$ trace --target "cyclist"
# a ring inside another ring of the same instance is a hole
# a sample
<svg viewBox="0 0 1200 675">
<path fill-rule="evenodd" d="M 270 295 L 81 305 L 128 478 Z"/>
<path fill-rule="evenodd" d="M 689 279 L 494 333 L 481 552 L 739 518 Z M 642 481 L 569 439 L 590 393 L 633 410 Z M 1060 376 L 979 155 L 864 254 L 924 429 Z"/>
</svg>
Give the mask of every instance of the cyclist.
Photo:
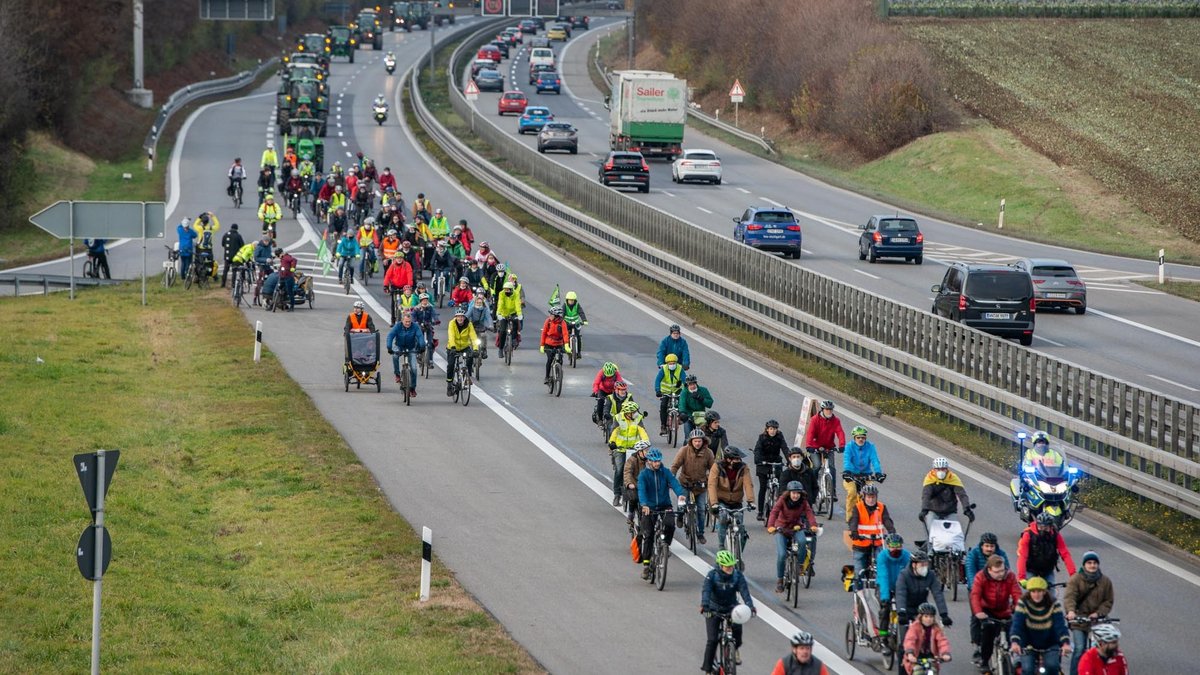
<svg viewBox="0 0 1200 675">
<path fill-rule="evenodd" d="M 483 271 L 476 260 L 472 258 L 468 260 L 467 270 L 462 274 L 468 278 L 470 288 L 484 290 L 484 281 L 485 277 Z"/>
<path fill-rule="evenodd" d="M 797 481 L 805 486 L 806 497 L 811 506 L 815 501 L 818 490 L 816 469 L 812 466 L 809 454 L 802 448 L 794 445 L 787 453 L 787 463 L 780 475 L 780 484 L 785 485 L 792 481 Z"/>
<path fill-rule="evenodd" d="M 1088 641 L 1088 631 L 1091 626 L 1090 621 L 1100 616 L 1106 616 L 1111 613 L 1114 602 L 1114 594 L 1112 580 L 1101 572 L 1099 555 L 1093 551 L 1087 551 L 1082 558 L 1082 566 L 1075 575 L 1071 575 L 1064 592 L 1063 605 L 1071 631 L 1072 639 L 1075 646 L 1071 664 L 1071 673 L 1078 671 L 1078 665 Z M 1082 621 L 1075 623 L 1077 618 Z"/>
<path fill-rule="evenodd" d="M 243 237 L 238 231 L 238 225 L 235 223 L 230 226 L 229 231 L 224 235 L 221 240 L 225 261 L 225 265 L 222 272 L 221 283 L 222 288 L 226 286 L 230 268 L 233 263 L 233 257 L 245 244 Z"/>
<path fill-rule="evenodd" d="M 904 667 L 907 673 L 921 675 L 937 673 L 936 667 L 927 669 L 918 665 L 918 659 L 933 659 L 943 662 L 949 662 L 951 658 L 950 644 L 942 627 L 937 624 L 937 608 L 930 603 L 926 602 L 917 607 L 919 620 L 914 622 L 909 626 L 903 642 L 905 656 Z"/>
<path fill-rule="evenodd" d="M 927 602 L 931 594 L 941 615 L 943 625 L 950 628 L 953 624 L 949 615 L 943 592 L 942 585 L 936 574 L 930 571 L 930 556 L 923 549 L 917 549 L 910 554 L 910 565 L 898 575 L 894 595 L 901 632 L 904 632 L 906 624 L 917 615 L 920 605 Z"/>
<path fill-rule="evenodd" d="M 348 170 L 344 182 L 344 193 L 348 198 L 352 198 L 356 191 L 359 182 L 358 169 L 352 165 Z"/>
<path fill-rule="evenodd" d="M 648 441 L 638 441 L 633 448 L 634 452 L 627 457 L 623 473 L 623 482 L 626 505 L 626 511 L 627 525 L 632 527 L 634 520 L 634 514 L 638 511 L 639 507 L 637 492 L 637 479 L 641 472 L 647 465 L 647 452 L 651 447 Z"/>
<path fill-rule="evenodd" d="M 603 415 L 605 419 L 614 419 L 620 415 L 624 403 L 630 401 L 634 401 L 626 383 L 618 378 L 613 385 L 613 393 L 603 398 L 604 406 Z M 639 418 L 645 418 L 645 413 L 640 411 L 639 406 Z"/>
<path fill-rule="evenodd" d="M 799 537 L 801 550 L 805 550 L 811 541 L 813 545 L 813 553 L 815 557 L 815 535 L 817 531 L 817 522 L 816 517 L 804 495 L 804 486 L 796 480 L 785 485 L 785 491 L 771 507 L 767 523 L 767 532 L 775 535 L 777 584 L 774 592 L 781 594 L 784 590 L 784 577 L 787 552 L 794 537 Z M 808 539 L 803 532 L 807 531 L 814 536 Z M 802 561 L 805 554 L 801 554 Z"/>
<path fill-rule="evenodd" d="M 455 268 L 455 261 L 451 253 L 448 251 L 446 242 L 442 240 L 438 240 L 435 246 L 435 251 L 429 259 L 429 268 L 432 272 L 432 279 L 436 280 L 438 276 L 445 276 L 445 286 L 448 292 L 452 285 L 451 279 Z M 433 283 L 436 287 L 436 281 Z"/>
<path fill-rule="evenodd" d="M 471 257 L 478 262 L 482 269 L 486 264 L 490 256 L 494 258 L 490 244 L 488 241 L 482 241 L 479 248 Z"/>
<path fill-rule="evenodd" d="M 860 474 L 880 474 L 882 470 L 875 445 L 867 439 L 867 429 L 862 426 L 855 426 L 851 432 L 852 440 L 845 445 L 843 463 L 843 485 L 847 494 L 846 509 L 846 515 L 848 521 L 858 499 L 857 490 L 853 477 Z"/>
<path fill-rule="evenodd" d="M 738 603 L 739 595 L 742 603 L 750 607 L 753 617 L 757 614 L 745 577 L 737 567 L 737 558 L 730 551 L 720 550 L 716 557 L 717 567 L 707 574 L 703 583 L 700 612 L 705 615 L 707 638 L 701 670 L 707 673 L 714 672 L 713 662 L 719 637 L 722 614 L 729 614 Z M 741 663 L 740 648 L 742 642 L 742 625 L 734 623 L 732 629 L 735 645 L 735 661 Z"/>
<path fill-rule="evenodd" d="M 308 191 L 317 173 L 315 163 L 310 159 L 300 159 L 297 169 L 297 172 L 301 180 L 302 185 L 305 191 Z"/>
<path fill-rule="evenodd" d="M 857 500 L 853 508 L 849 508 L 850 514 L 847 530 L 850 536 L 855 566 L 855 579 L 861 579 L 863 571 L 869 568 L 876 549 L 880 548 L 885 534 L 895 533 L 894 524 L 886 506 L 878 499 L 878 486 L 874 484 L 866 484 L 862 491 L 862 500 Z"/>
<path fill-rule="evenodd" d="M 457 226 L 454 229 L 458 231 L 459 237 L 467 256 L 472 256 L 472 249 L 474 245 L 475 237 L 475 233 L 470 227 L 466 219 L 460 219 Z"/>
<path fill-rule="evenodd" d="M 352 232 L 346 231 L 338 242 L 336 248 L 335 255 L 338 259 L 338 280 L 342 279 L 344 274 L 348 273 L 353 279 L 354 269 L 354 261 L 361 256 L 361 250 Z"/>
<path fill-rule="evenodd" d="M 648 436 L 640 423 L 641 418 L 638 413 L 638 405 L 632 401 L 628 401 L 622 406 L 621 413 L 609 437 L 608 444 L 614 460 L 613 487 L 614 494 L 613 506 L 619 506 L 622 494 L 621 483 L 627 451 L 635 446 L 639 440 L 649 442 Z"/>
<path fill-rule="evenodd" d="M 275 254 L 279 259 L 279 283 L 283 284 L 286 296 L 287 311 L 293 311 L 296 291 L 297 269 L 296 271 L 297 261 L 291 254 L 286 252 L 281 248 L 277 248 Z"/>
<path fill-rule="evenodd" d="M 466 366 L 467 372 L 473 372 L 473 364 L 475 345 L 478 341 L 473 325 L 467 318 L 466 307 L 459 307 L 455 312 L 453 320 L 449 322 L 448 330 L 447 359 L 447 396 L 453 396 L 455 392 L 454 374 L 457 361 L 460 356 L 466 359 Z M 427 301 L 428 296 L 424 294 L 422 303 Z"/>
<path fill-rule="evenodd" d="M 215 241 L 215 234 L 220 228 L 219 221 L 212 212 L 202 212 L 191 225 L 196 234 L 195 246 L 196 263 L 204 265 L 205 274 L 215 278 L 215 271 L 212 266 L 215 259 L 213 252 Z"/>
<path fill-rule="evenodd" d="M 275 185 L 273 169 L 264 165 L 258 175 L 256 181 L 258 200 L 259 205 L 264 201 L 265 195 L 272 193 L 274 191 Z"/>
<path fill-rule="evenodd" d="M 327 210 L 331 217 L 335 213 L 344 220 L 346 219 L 347 199 L 343 186 L 338 185 L 334 187 L 328 203 Z"/>
<path fill-rule="evenodd" d="M 352 310 L 346 320 L 344 327 L 344 333 L 355 332 L 375 332 L 375 326 L 372 318 L 365 310 L 365 304 L 360 300 L 354 302 Z"/>
<path fill-rule="evenodd" d="M 713 451 L 719 460 L 724 450 L 729 445 L 727 433 L 720 425 L 720 414 L 714 410 L 708 410 L 704 416 L 704 425 L 700 428 L 704 431 L 709 442 L 709 446 Z"/>
<path fill-rule="evenodd" d="M 246 177 L 246 172 L 240 157 L 236 157 L 227 172 L 227 176 L 229 179 L 229 185 L 227 189 L 227 195 L 232 197 L 236 187 L 240 186 Z"/>
<path fill-rule="evenodd" d="M 414 281 L 414 275 L 412 266 L 402 257 L 394 257 L 391 264 L 387 268 L 385 272 L 383 283 L 385 293 L 393 293 L 407 286 L 412 286 Z"/>
<path fill-rule="evenodd" d="M 1007 555 L 998 545 L 998 538 L 994 533 L 986 532 L 981 535 L 977 546 L 968 551 L 965 562 L 965 579 L 968 590 L 971 589 L 975 575 L 984 569 L 990 556 L 997 555 L 1003 559 L 1006 567 L 1010 565 Z"/>
<path fill-rule="evenodd" d="M 480 340 L 480 359 L 488 359 L 486 343 L 483 337 L 488 331 L 493 330 L 493 325 L 490 308 L 487 303 L 486 295 L 482 289 L 476 289 L 472 300 L 467 306 L 467 313 L 469 319 L 475 327 L 476 333 Z"/>
<path fill-rule="evenodd" d="M 323 218 L 322 210 L 328 202 L 328 196 L 321 197 L 327 186 L 329 189 L 329 193 L 332 194 L 332 182 L 325 179 L 321 171 L 315 171 L 309 185 L 309 194 L 311 202 L 312 213 L 319 218 Z"/>
<path fill-rule="evenodd" d="M 94 273 L 98 279 L 102 273 L 104 279 L 111 279 L 110 271 L 107 259 L 106 246 L 107 239 L 97 238 L 95 239 L 85 239 L 84 242 L 87 247 L 87 253 L 94 261 Z"/>
<path fill-rule="evenodd" d="M 450 293 L 450 298 L 448 302 L 448 306 L 453 307 L 457 305 L 468 305 L 474 297 L 474 293 L 469 285 L 469 279 L 465 276 L 458 278 L 458 283 Z"/>
<path fill-rule="evenodd" d="M 607 360 L 598 371 L 593 381 L 592 396 L 597 399 L 592 417 L 593 424 L 599 424 L 604 416 L 604 407 L 605 397 L 614 393 L 616 381 L 623 380 L 616 364 Z"/>
<path fill-rule="evenodd" d="M 880 599 L 880 611 L 878 627 L 880 636 L 888 636 L 890 621 L 891 603 L 896 585 L 900 574 L 910 565 L 911 555 L 903 546 L 903 538 L 898 534 L 893 533 L 885 536 L 884 545 L 876 557 L 876 583 Z"/>
<path fill-rule="evenodd" d="M 385 274 L 389 267 L 396 258 L 401 247 L 401 241 L 395 229 L 388 229 L 380 243 L 380 248 L 383 258 L 383 262 Z"/>
<path fill-rule="evenodd" d="M 820 403 L 818 413 L 812 416 L 807 425 L 804 446 L 812 455 L 813 466 L 820 466 L 820 460 L 815 455 L 818 451 L 823 451 L 828 454 L 834 451 L 842 452 L 846 444 L 846 437 L 840 420 L 834 412 L 835 406 L 834 402 L 830 400 L 825 400 Z M 836 484 L 836 463 L 830 459 L 829 466 L 835 486 Z M 837 502 L 836 491 L 834 488 L 833 502 Z"/>
<path fill-rule="evenodd" d="M 254 263 L 258 268 L 260 275 L 270 274 L 272 270 L 271 265 L 271 260 L 274 253 L 270 236 L 264 233 L 261 238 L 255 245 L 253 256 Z"/>
<path fill-rule="evenodd" d="M 697 377 L 693 375 L 688 375 L 685 380 L 685 387 L 679 398 L 679 411 L 683 421 L 685 434 L 690 434 L 695 427 L 695 419 L 698 413 L 702 414 L 713 405 L 713 398 L 706 387 L 699 386 Z"/>
<path fill-rule="evenodd" d="M 413 220 L 421 219 L 426 222 L 430 220 L 432 207 L 430 201 L 425 197 L 424 193 L 419 193 L 413 203 Z"/>
<path fill-rule="evenodd" d="M 498 350 L 503 350 L 509 324 L 513 324 L 514 332 L 514 349 L 520 346 L 520 332 L 522 317 L 520 297 L 516 292 L 516 284 L 512 282 L 505 282 L 502 291 L 498 294 L 496 304 L 497 331 L 496 346 Z"/>
<path fill-rule="evenodd" d="M 1014 573 L 1009 569 L 1006 560 L 994 554 L 987 559 L 985 570 L 980 570 L 972 581 L 970 600 L 972 618 L 970 626 L 970 634 L 974 649 L 972 659 L 977 667 L 986 668 L 992 657 L 993 644 L 1002 627 L 984 623 L 986 619 L 1009 621 L 1022 595 L 1021 588 Z"/>
<path fill-rule="evenodd" d="M 407 304 L 401 304 L 401 312 L 406 308 L 412 313 L 413 320 L 422 330 L 426 336 L 427 345 L 431 340 L 435 351 L 439 345 L 439 340 L 434 337 L 434 326 L 440 325 L 441 321 L 427 293 L 419 292 L 414 296 L 415 305 Z M 412 301 L 403 300 L 407 303 Z"/>
<path fill-rule="evenodd" d="M 657 518 L 663 518 L 664 538 L 664 545 L 669 546 L 674 534 L 674 520 L 671 516 L 672 508 L 671 491 L 678 497 L 684 496 L 683 489 L 674 475 L 663 466 L 661 451 L 656 448 L 650 448 L 646 455 L 647 465 L 637 476 L 637 486 L 638 500 L 641 511 L 641 528 L 638 546 L 643 567 L 642 578 L 649 579 L 651 558 L 653 551 L 653 540 Z M 642 440 L 649 442 L 642 431 Z M 619 505 L 619 497 L 614 501 L 614 505 Z M 623 472 L 617 475 L 623 478 Z M 622 452 L 622 465 L 624 460 Z"/>
<path fill-rule="evenodd" d="M 696 515 L 697 541 L 701 544 L 706 544 L 705 536 L 707 508 L 707 481 L 710 471 L 715 464 L 715 457 L 707 445 L 707 439 L 700 430 L 694 430 L 687 441 L 679 450 L 671 465 L 671 472 L 677 475 L 680 482 L 691 495 L 695 503 Z"/>
<path fill-rule="evenodd" d="M 180 275 L 186 277 L 192 260 L 195 249 L 195 243 L 197 236 L 195 232 L 190 226 L 186 217 L 181 220 L 176 229 L 179 241 L 178 246 L 180 265 Z"/>
<path fill-rule="evenodd" d="M 284 189 L 285 199 L 290 200 L 293 195 L 297 205 L 302 204 L 302 197 L 304 190 L 304 185 L 299 173 L 291 173 L 286 182 Z"/>
<path fill-rule="evenodd" d="M 1021 673 L 1036 673 L 1038 652 L 1042 657 L 1043 665 L 1050 674 L 1060 672 L 1061 658 L 1065 658 L 1071 650 L 1070 636 L 1062 607 L 1048 592 L 1049 584 L 1045 578 L 1034 576 L 1027 580 L 1024 593 L 1014 611 L 1010 634 L 1010 652 L 1021 659 Z"/>
<path fill-rule="evenodd" d="M 1097 626 L 1091 631 L 1097 645 L 1084 653 L 1079 660 L 1078 667 L 1078 675 L 1128 675 L 1128 666 L 1124 655 L 1119 648 L 1120 633 L 1118 628 L 1111 624 L 1102 624 Z"/>
<path fill-rule="evenodd" d="M 672 353 L 676 355 L 685 371 L 690 369 L 690 354 L 687 341 L 681 335 L 681 329 L 679 325 L 674 324 L 669 327 L 669 332 L 668 336 L 664 337 L 660 343 L 657 353 L 656 362 L 658 366 L 662 366 L 665 362 L 665 358 L 668 353 Z"/>
<path fill-rule="evenodd" d="M 266 232 L 273 231 L 273 225 L 282 218 L 282 212 L 279 206 L 275 202 L 272 194 L 267 193 L 264 198 L 257 211 L 257 216 L 262 225 L 262 232 Z"/>
<path fill-rule="evenodd" d="M 448 237 L 450 232 L 447 220 L 441 208 L 437 208 L 432 218 L 428 219 L 428 225 L 430 232 L 435 239 L 444 239 Z"/>
<path fill-rule="evenodd" d="M 393 191 L 397 189 L 397 184 L 396 177 L 392 172 L 389 166 L 385 166 L 384 170 L 379 176 L 379 185 L 382 190 L 386 191 L 391 190 Z"/>
<path fill-rule="evenodd" d="M 972 523 L 975 517 L 971 507 L 971 503 L 961 480 L 949 467 L 949 460 L 943 456 L 933 459 L 932 468 L 924 477 L 919 518 L 925 525 L 928 533 L 932 519 L 945 520 L 957 512 L 957 501 L 963 505 L 963 515 Z"/>
<path fill-rule="evenodd" d="M 779 660 L 770 675 L 828 675 L 829 671 L 823 663 L 812 654 L 814 640 L 812 635 L 805 631 L 798 631 L 791 639 L 791 653 Z"/>
<path fill-rule="evenodd" d="M 588 325 L 587 315 L 578 299 L 578 294 L 574 291 L 568 291 L 565 295 L 563 308 L 564 310 L 564 319 L 567 323 L 571 334 L 578 334 L 581 325 Z M 582 338 L 580 334 L 578 340 L 580 351 L 582 351 Z M 468 262 L 474 262 L 474 258 L 470 258 Z"/>
<path fill-rule="evenodd" d="M 709 503 L 714 515 L 718 514 L 722 505 L 727 509 L 741 509 L 745 504 L 745 509 L 752 511 L 756 510 L 753 502 L 754 489 L 750 471 L 743 461 L 744 453 L 733 445 L 724 449 L 723 457 L 710 468 L 708 478 L 708 495 Z M 742 537 L 741 546 L 744 551 L 748 535 L 741 512 L 730 512 L 730 517 L 737 520 L 741 527 Z M 719 519 L 717 525 L 718 540 L 723 547 L 729 523 L 729 519 Z"/>
<path fill-rule="evenodd" d="M 757 498 L 758 512 L 757 519 L 761 521 L 765 518 L 765 513 L 770 511 L 771 505 L 764 503 L 768 483 L 772 475 L 778 476 L 781 466 L 767 466 L 773 464 L 781 465 L 784 461 L 784 455 L 788 447 L 785 440 L 779 433 L 779 422 L 772 419 L 766 422 L 764 430 L 759 437 L 754 448 L 754 459 L 756 470 L 759 480 L 759 488 Z"/>
<path fill-rule="evenodd" d="M 237 277 L 237 269 L 242 268 L 249 270 L 254 262 L 254 257 L 257 245 L 253 243 L 245 243 L 230 257 L 230 265 L 233 265 L 235 282 Z"/>
<path fill-rule="evenodd" d="M 660 426 L 659 435 L 664 437 L 668 433 L 667 424 L 669 396 L 681 394 L 683 386 L 684 369 L 679 365 L 677 354 L 667 354 L 662 365 L 658 369 L 654 384 L 656 396 L 660 401 L 659 409 L 660 417 Z"/>
<path fill-rule="evenodd" d="M 1017 557 L 1017 576 L 1022 582 L 1031 577 L 1041 577 L 1048 585 L 1053 584 L 1058 563 L 1060 556 L 1065 564 L 1069 576 L 1075 576 L 1076 567 L 1064 539 L 1058 531 L 1054 518 L 1050 514 L 1042 513 L 1024 530 L 1018 542 Z"/>
<path fill-rule="evenodd" d="M 357 231 L 357 240 L 363 255 L 363 263 L 360 270 L 361 275 L 365 278 L 367 270 L 377 271 L 377 257 L 375 252 L 378 245 L 376 238 L 378 230 L 375 227 L 375 218 L 367 217 Z"/>
<path fill-rule="evenodd" d="M 563 321 L 563 310 L 561 306 L 554 306 L 549 309 L 549 316 L 545 321 L 541 331 L 539 351 L 547 356 L 544 384 L 549 384 L 551 367 L 560 349 L 570 355 L 571 348 L 568 342 L 568 333 L 565 321 Z"/>
</svg>

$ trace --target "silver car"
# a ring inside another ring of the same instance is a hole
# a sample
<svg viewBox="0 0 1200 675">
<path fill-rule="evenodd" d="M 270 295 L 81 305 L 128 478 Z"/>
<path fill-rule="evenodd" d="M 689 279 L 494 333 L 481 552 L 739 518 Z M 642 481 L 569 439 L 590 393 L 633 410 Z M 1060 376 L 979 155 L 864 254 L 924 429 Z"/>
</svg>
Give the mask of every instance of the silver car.
<svg viewBox="0 0 1200 675">
<path fill-rule="evenodd" d="M 672 163 L 672 182 L 680 183 L 690 180 L 695 180 L 721 184 L 723 177 L 720 159 L 714 151 L 705 149 L 687 149 Z"/>
<path fill-rule="evenodd" d="M 1060 259 L 1026 258 L 1013 263 L 1013 266 L 1029 273 L 1034 285 L 1035 303 L 1038 309 L 1045 307 L 1066 308 L 1073 308 L 1077 314 L 1084 314 L 1087 306 L 1087 293 L 1086 284 L 1078 276 L 1075 269 L 1069 262 Z"/>
<path fill-rule="evenodd" d="M 549 150 L 565 150 L 573 154 L 578 154 L 578 140 L 577 131 L 570 123 L 550 122 L 543 126 L 538 134 L 537 147 L 539 152 L 544 153 Z"/>
</svg>

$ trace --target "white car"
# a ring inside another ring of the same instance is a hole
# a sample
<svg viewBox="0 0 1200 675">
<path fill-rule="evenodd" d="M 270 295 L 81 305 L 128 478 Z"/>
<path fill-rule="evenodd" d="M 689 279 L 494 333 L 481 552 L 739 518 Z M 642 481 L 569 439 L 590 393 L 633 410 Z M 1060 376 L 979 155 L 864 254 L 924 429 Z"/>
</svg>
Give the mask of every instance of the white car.
<svg viewBox="0 0 1200 675">
<path fill-rule="evenodd" d="M 716 184 L 722 184 L 722 168 L 720 160 L 715 152 L 707 149 L 688 149 L 672 163 L 672 182 L 680 183 L 690 180 L 696 180 L 710 182 Z"/>
<path fill-rule="evenodd" d="M 554 52 L 549 48 L 533 48 L 530 53 L 529 64 L 531 66 L 544 64 L 554 67 L 555 61 Z"/>
</svg>

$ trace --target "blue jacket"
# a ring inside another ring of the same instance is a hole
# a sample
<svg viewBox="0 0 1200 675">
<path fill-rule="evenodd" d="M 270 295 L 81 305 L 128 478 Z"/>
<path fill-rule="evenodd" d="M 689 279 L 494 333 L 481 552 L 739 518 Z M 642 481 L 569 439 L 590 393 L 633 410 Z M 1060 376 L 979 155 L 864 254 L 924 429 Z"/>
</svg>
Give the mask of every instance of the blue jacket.
<svg viewBox="0 0 1200 675">
<path fill-rule="evenodd" d="M 967 554 L 965 562 L 966 574 L 966 583 L 968 590 L 972 587 L 974 579 L 977 573 L 986 568 L 986 557 L 981 553 L 979 545 L 969 550 Z M 994 555 L 999 555 L 1004 559 L 1006 567 L 1009 567 L 1009 560 L 1005 552 L 997 546 Z"/>
<path fill-rule="evenodd" d="M 868 440 L 861 447 L 851 438 L 846 444 L 844 449 L 843 474 L 848 472 L 857 474 L 874 473 L 882 473 L 876 448 L 872 442 Z"/>
<path fill-rule="evenodd" d="M 387 334 L 386 348 L 391 351 L 400 352 L 405 351 L 420 352 L 426 348 L 424 335 L 419 326 L 415 321 L 406 329 L 402 321 L 398 321 Z"/>
<path fill-rule="evenodd" d="M 104 254 L 106 251 L 106 239 L 99 238 L 95 239 L 86 239 L 84 240 L 89 252 L 94 255 Z"/>
<path fill-rule="evenodd" d="M 192 256 L 194 249 L 194 242 L 197 235 L 190 225 L 180 224 L 177 227 L 177 233 L 179 237 L 179 251 L 181 256 L 186 257 Z"/>
<path fill-rule="evenodd" d="M 731 574 L 726 574 L 719 568 L 715 568 L 706 575 L 702 589 L 702 606 L 708 611 L 730 612 L 738 603 L 739 594 L 742 602 L 752 609 L 754 608 L 753 600 L 749 592 L 747 582 L 741 571 L 735 568 Z"/>
<path fill-rule="evenodd" d="M 669 490 L 674 492 L 676 496 L 684 495 L 684 490 L 677 479 L 665 465 L 656 470 L 650 469 L 648 466 L 642 470 L 637 479 L 637 488 L 640 505 L 655 510 L 661 510 L 673 508 Z"/>
<path fill-rule="evenodd" d="M 657 365 L 662 366 L 665 362 L 665 356 L 668 354 L 674 354 L 678 357 L 680 364 L 686 368 L 690 365 L 690 355 L 687 341 L 683 338 L 675 339 L 668 334 L 660 343 L 657 353 Z"/>
<path fill-rule="evenodd" d="M 344 237 L 338 241 L 336 249 L 336 255 L 347 258 L 354 258 L 361 256 L 361 250 L 357 241 L 354 237 L 346 238 Z"/>
<path fill-rule="evenodd" d="M 418 324 L 427 323 L 431 325 L 438 325 L 441 323 L 437 316 L 435 308 L 431 305 L 427 308 L 423 309 L 419 307 L 413 308 L 411 312 L 414 324 Z"/>
<path fill-rule="evenodd" d="M 270 242 L 264 244 L 260 239 L 255 245 L 253 256 L 255 262 L 264 265 L 269 263 L 273 257 L 274 251 Z"/>
<path fill-rule="evenodd" d="M 890 600 L 899 575 L 910 563 L 910 552 L 906 549 L 902 549 L 901 554 L 898 558 L 891 557 L 885 547 L 876 555 L 877 585 L 879 590 L 880 598 L 884 601 Z"/>
</svg>

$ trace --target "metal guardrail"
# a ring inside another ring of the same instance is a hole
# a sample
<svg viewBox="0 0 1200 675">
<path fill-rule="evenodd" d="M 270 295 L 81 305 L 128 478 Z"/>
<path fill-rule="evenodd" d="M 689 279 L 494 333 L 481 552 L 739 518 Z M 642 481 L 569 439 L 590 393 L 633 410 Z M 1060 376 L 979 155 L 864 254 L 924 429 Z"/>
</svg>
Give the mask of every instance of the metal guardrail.
<svg viewBox="0 0 1200 675">
<path fill-rule="evenodd" d="M 14 295 L 21 295 L 22 285 L 40 287 L 43 295 L 48 295 L 52 288 L 69 288 L 71 284 L 71 277 L 67 275 L 48 275 L 26 274 L 16 273 L 18 274 L 0 274 L 0 285 L 10 285 L 14 287 Z M 114 279 L 100 279 L 85 277 L 75 277 L 74 282 L 75 287 L 114 285 L 122 282 L 122 280 Z"/>
<path fill-rule="evenodd" d="M 1200 518 L 1200 466 L 1197 462 L 1200 417 L 1193 406 L 1016 345 L 921 310 L 874 295 L 735 242 L 599 185 L 594 177 L 563 169 L 491 124 L 468 103 L 457 87 L 457 70 L 452 70 L 449 85 L 452 107 L 465 121 L 475 119 L 474 130 L 516 169 L 581 205 L 582 212 L 553 200 L 484 159 L 448 132 L 425 107 L 414 73 L 411 98 L 420 123 L 445 150 L 482 181 L 553 226 L 645 276 L 687 294 L 744 327 L 921 402 L 998 437 L 1010 439 L 1015 428 L 1042 429 L 1063 440 L 1074 462 L 1092 475 L 1190 515 Z M 469 37 L 449 59 L 452 67 L 465 49 L 477 45 L 493 25 Z"/>
<path fill-rule="evenodd" d="M 262 62 L 253 70 L 241 72 L 229 77 L 190 84 L 174 92 L 163 105 L 146 137 L 143 147 L 151 161 L 155 158 L 157 142 L 169 119 L 179 108 L 199 98 L 238 90 L 251 83 L 267 68 L 278 62 L 278 57 L 274 57 Z"/>
</svg>

